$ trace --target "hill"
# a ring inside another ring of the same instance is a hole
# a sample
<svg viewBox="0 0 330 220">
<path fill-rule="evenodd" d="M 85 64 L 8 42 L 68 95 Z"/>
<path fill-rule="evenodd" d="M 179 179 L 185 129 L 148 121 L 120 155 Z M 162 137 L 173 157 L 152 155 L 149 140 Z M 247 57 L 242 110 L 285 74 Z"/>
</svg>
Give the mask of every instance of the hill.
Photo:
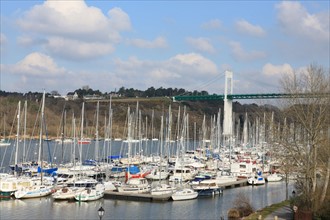
<svg viewBox="0 0 330 220">
<path fill-rule="evenodd" d="M 178 114 L 180 109 L 181 120 L 184 107 L 189 115 L 189 126 L 191 136 L 193 136 L 195 122 L 198 133 L 202 125 L 204 114 L 206 117 L 206 122 L 209 128 L 211 117 L 217 115 L 219 110 L 221 110 L 221 121 L 223 121 L 223 100 L 211 101 L 203 101 L 173 102 L 169 97 L 155 97 L 153 98 L 113 98 L 111 104 L 113 112 L 112 123 L 113 121 L 112 134 L 112 138 L 126 138 L 127 122 L 127 113 L 129 107 L 130 113 L 136 112 L 137 106 L 141 116 L 141 123 L 136 125 L 135 131 L 140 126 L 144 137 L 159 137 L 160 124 L 162 114 L 164 117 L 164 127 L 168 114 L 170 105 L 173 118 L 172 131 L 175 136 Z M 24 123 L 25 119 L 24 102 L 26 101 L 27 105 L 26 118 L 26 133 L 28 137 L 37 137 L 39 133 L 38 128 L 40 123 L 38 118 L 40 118 L 40 97 L 32 96 L 26 97 L 11 95 L 13 96 L 0 96 L 0 135 L 2 139 L 4 136 L 14 138 L 17 133 L 17 112 L 19 100 L 21 101 L 20 132 L 20 137 L 23 133 Z M 82 108 L 82 100 L 68 101 L 51 97 L 47 97 L 45 103 L 45 118 L 48 136 L 52 138 L 60 137 L 62 129 L 62 121 L 65 125 L 65 136 L 72 136 L 73 130 L 72 122 L 73 116 L 76 120 L 76 134 L 79 134 Z M 242 105 L 238 102 L 233 102 L 233 109 L 236 123 L 239 123 L 239 127 L 243 126 L 243 121 L 246 111 L 251 119 L 252 119 L 264 112 L 279 111 L 276 107 L 270 106 L 259 106 L 255 104 L 246 105 Z M 84 135 L 93 138 L 96 132 L 96 111 L 97 101 L 85 101 Z M 99 118 L 98 122 L 99 128 L 99 137 L 105 137 L 105 125 L 108 124 L 110 100 L 99 100 Z M 154 128 L 153 132 L 151 128 Z"/>
</svg>

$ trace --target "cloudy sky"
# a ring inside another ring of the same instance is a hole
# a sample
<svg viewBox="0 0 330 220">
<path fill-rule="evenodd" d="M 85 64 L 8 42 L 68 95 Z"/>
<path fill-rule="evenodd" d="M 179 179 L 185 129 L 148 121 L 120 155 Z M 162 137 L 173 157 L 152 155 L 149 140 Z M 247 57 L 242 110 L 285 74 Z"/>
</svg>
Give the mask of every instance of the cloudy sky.
<svg viewBox="0 0 330 220">
<path fill-rule="evenodd" d="M 1 0 L 1 29 L 0 33 L 1 55 L 1 73 L 0 90 L 22 92 L 46 90 L 48 92 L 56 90 L 63 94 L 88 85 L 103 92 L 115 91 L 121 87 L 145 90 L 152 86 L 156 88 L 162 87 L 183 88 L 189 90 L 205 90 L 211 93 L 222 94 L 224 89 L 224 72 L 229 69 L 234 75 L 234 93 L 263 93 L 279 91 L 279 78 L 284 74 L 299 70 L 312 63 L 316 63 L 329 69 L 329 1 L 178 1 L 81 1 L 77 0 L 63 1 L 19 1 Z"/>
</svg>

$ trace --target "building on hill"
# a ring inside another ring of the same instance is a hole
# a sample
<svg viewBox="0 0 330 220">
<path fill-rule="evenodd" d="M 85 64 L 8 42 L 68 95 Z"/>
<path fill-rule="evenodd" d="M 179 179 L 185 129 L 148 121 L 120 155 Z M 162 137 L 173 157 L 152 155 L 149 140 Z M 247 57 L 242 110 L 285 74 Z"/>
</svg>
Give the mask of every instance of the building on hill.
<svg viewBox="0 0 330 220">
<path fill-rule="evenodd" d="M 68 100 L 66 101 L 71 100 L 77 100 L 78 99 L 78 95 L 77 92 L 72 93 L 74 92 L 69 92 L 65 98 L 65 100 Z"/>
</svg>

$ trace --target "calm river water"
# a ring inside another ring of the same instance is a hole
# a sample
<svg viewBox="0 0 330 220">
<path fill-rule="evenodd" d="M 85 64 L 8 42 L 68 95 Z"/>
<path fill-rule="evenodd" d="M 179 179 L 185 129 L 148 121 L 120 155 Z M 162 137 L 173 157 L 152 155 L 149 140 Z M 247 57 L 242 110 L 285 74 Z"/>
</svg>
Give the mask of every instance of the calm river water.
<svg viewBox="0 0 330 220">
<path fill-rule="evenodd" d="M 262 186 L 247 186 L 229 189 L 224 189 L 223 195 L 212 197 L 202 197 L 194 200 L 180 201 L 154 202 L 130 201 L 122 200 L 102 199 L 97 201 L 85 203 L 61 201 L 62 202 L 53 201 L 52 197 L 47 197 L 34 199 L 18 200 L 20 199 L 4 200 L 0 200 L 1 220 L 14 219 L 98 219 L 97 211 L 101 206 L 105 209 L 105 213 L 103 219 L 220 219 L 222 216 L 226 218 L 227 211 L 231 208 L 238 195 L 243 194 L 249 198 L 253 207 L 257 210 L 269 205 L 285 200 L 285 182 L 270 183 Z M 288 192 L 292 191 L 291 185 Z"/>
</svg>

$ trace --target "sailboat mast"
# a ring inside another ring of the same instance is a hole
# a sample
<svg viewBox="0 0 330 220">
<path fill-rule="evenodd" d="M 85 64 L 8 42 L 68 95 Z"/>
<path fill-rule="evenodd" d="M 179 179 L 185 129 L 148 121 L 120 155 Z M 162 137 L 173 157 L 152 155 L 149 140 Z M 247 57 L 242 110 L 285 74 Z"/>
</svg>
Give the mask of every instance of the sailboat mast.
<svg viewBox="0 0 330 220">
<path fill-rule="evenodd" d="M 38 162 L 39 166 L 41 164 L 42 148 L 42 142 L 43 144 L 42 138 L 43 132 L 42 134 L 43 130 L 43 124 L 44 112 L 44 108 L 45 90 L 42 97 L 42 103 L 41 114 L 40 125 L 39 142 Z"/>
<path fill-rule="evenodd" d="M 80 167 L 82 164 L 82 150 L 83 134 L 83 130 L 84 124 L 83 126 L 84 122 L 84 107 L 85 103 L 83 101 L 82 105 L 82 109 L 81 122 L 81 134 L 80 141 L 81 139 L 80 144 L 80 149 L 79 153 Z"/>
<path fill-rule="evenodd" d="M 73 164 L 74 168 L 76 164 L 75 165 L 76 159 L 74 158 L 76 158 L 75 154 L 76 155 L 75 149 L 76 151 L 76 126 L 75 117 L 73 113 L 72 123 L 73 125 Z"/>
<path fill-rule="evenodd" d="M 96 117 L 96 125 L 95 140 L 95 160 L 98 161 L 99 161 L 99 139 L 98 128 L 99 124 L 98 126 L 99 120 L 99 101 L 97 102 Z"/>
<path fill-rule="evenodd" d="M 64 108 L 62 116 L 62 132 L 61 136 L 62 142 L 61 141 L 62 151 L 62 155 L 60 156 L 62 156 L 61 160 L 63 164 L 64 162 L 64 127 L 65 121 L 64 123 L 65 115 L 65 105 Z"/>
<path fill-rule="evenodd" d="M 23 133 L 24 131 L 23 136 L 23 151 L 22 162 L 25 162 L 26 156 L 26 151 L 25 153 L 26 149 L 26 130 L 27 114 L 27 102 L 25 99 L 24 106 L 24 129 Z"/>
<path fill-rule="evenodd" d="M 43 132 L 43 127 L 44 113 L 45 97 L 45 90 L 44 90 L 42 98 L 42 104 L 41 113 L 40 128 L 39 145 L 39 149 L 38 162 L 39 166 L 40 164 L 41 172 L 41 181 L 42 183 L 43 174 L 42 176 L 43 170 L 43 164 L 42 160 L 43 148 L 43 136 L 42 138 Z"/>
<path fill-rule="evenodd" d="M 20 110 L 21 102 L 20 100 L 18 104 L 17 117 L 17 137 L 16 142 L 15 157 L 15 167 L 14 172 L 15 176 L 17 175 L 16 164 L 17 166 L 18 160 L 18 152 L 19 138 L 20 122 Z"/>
</svg>

